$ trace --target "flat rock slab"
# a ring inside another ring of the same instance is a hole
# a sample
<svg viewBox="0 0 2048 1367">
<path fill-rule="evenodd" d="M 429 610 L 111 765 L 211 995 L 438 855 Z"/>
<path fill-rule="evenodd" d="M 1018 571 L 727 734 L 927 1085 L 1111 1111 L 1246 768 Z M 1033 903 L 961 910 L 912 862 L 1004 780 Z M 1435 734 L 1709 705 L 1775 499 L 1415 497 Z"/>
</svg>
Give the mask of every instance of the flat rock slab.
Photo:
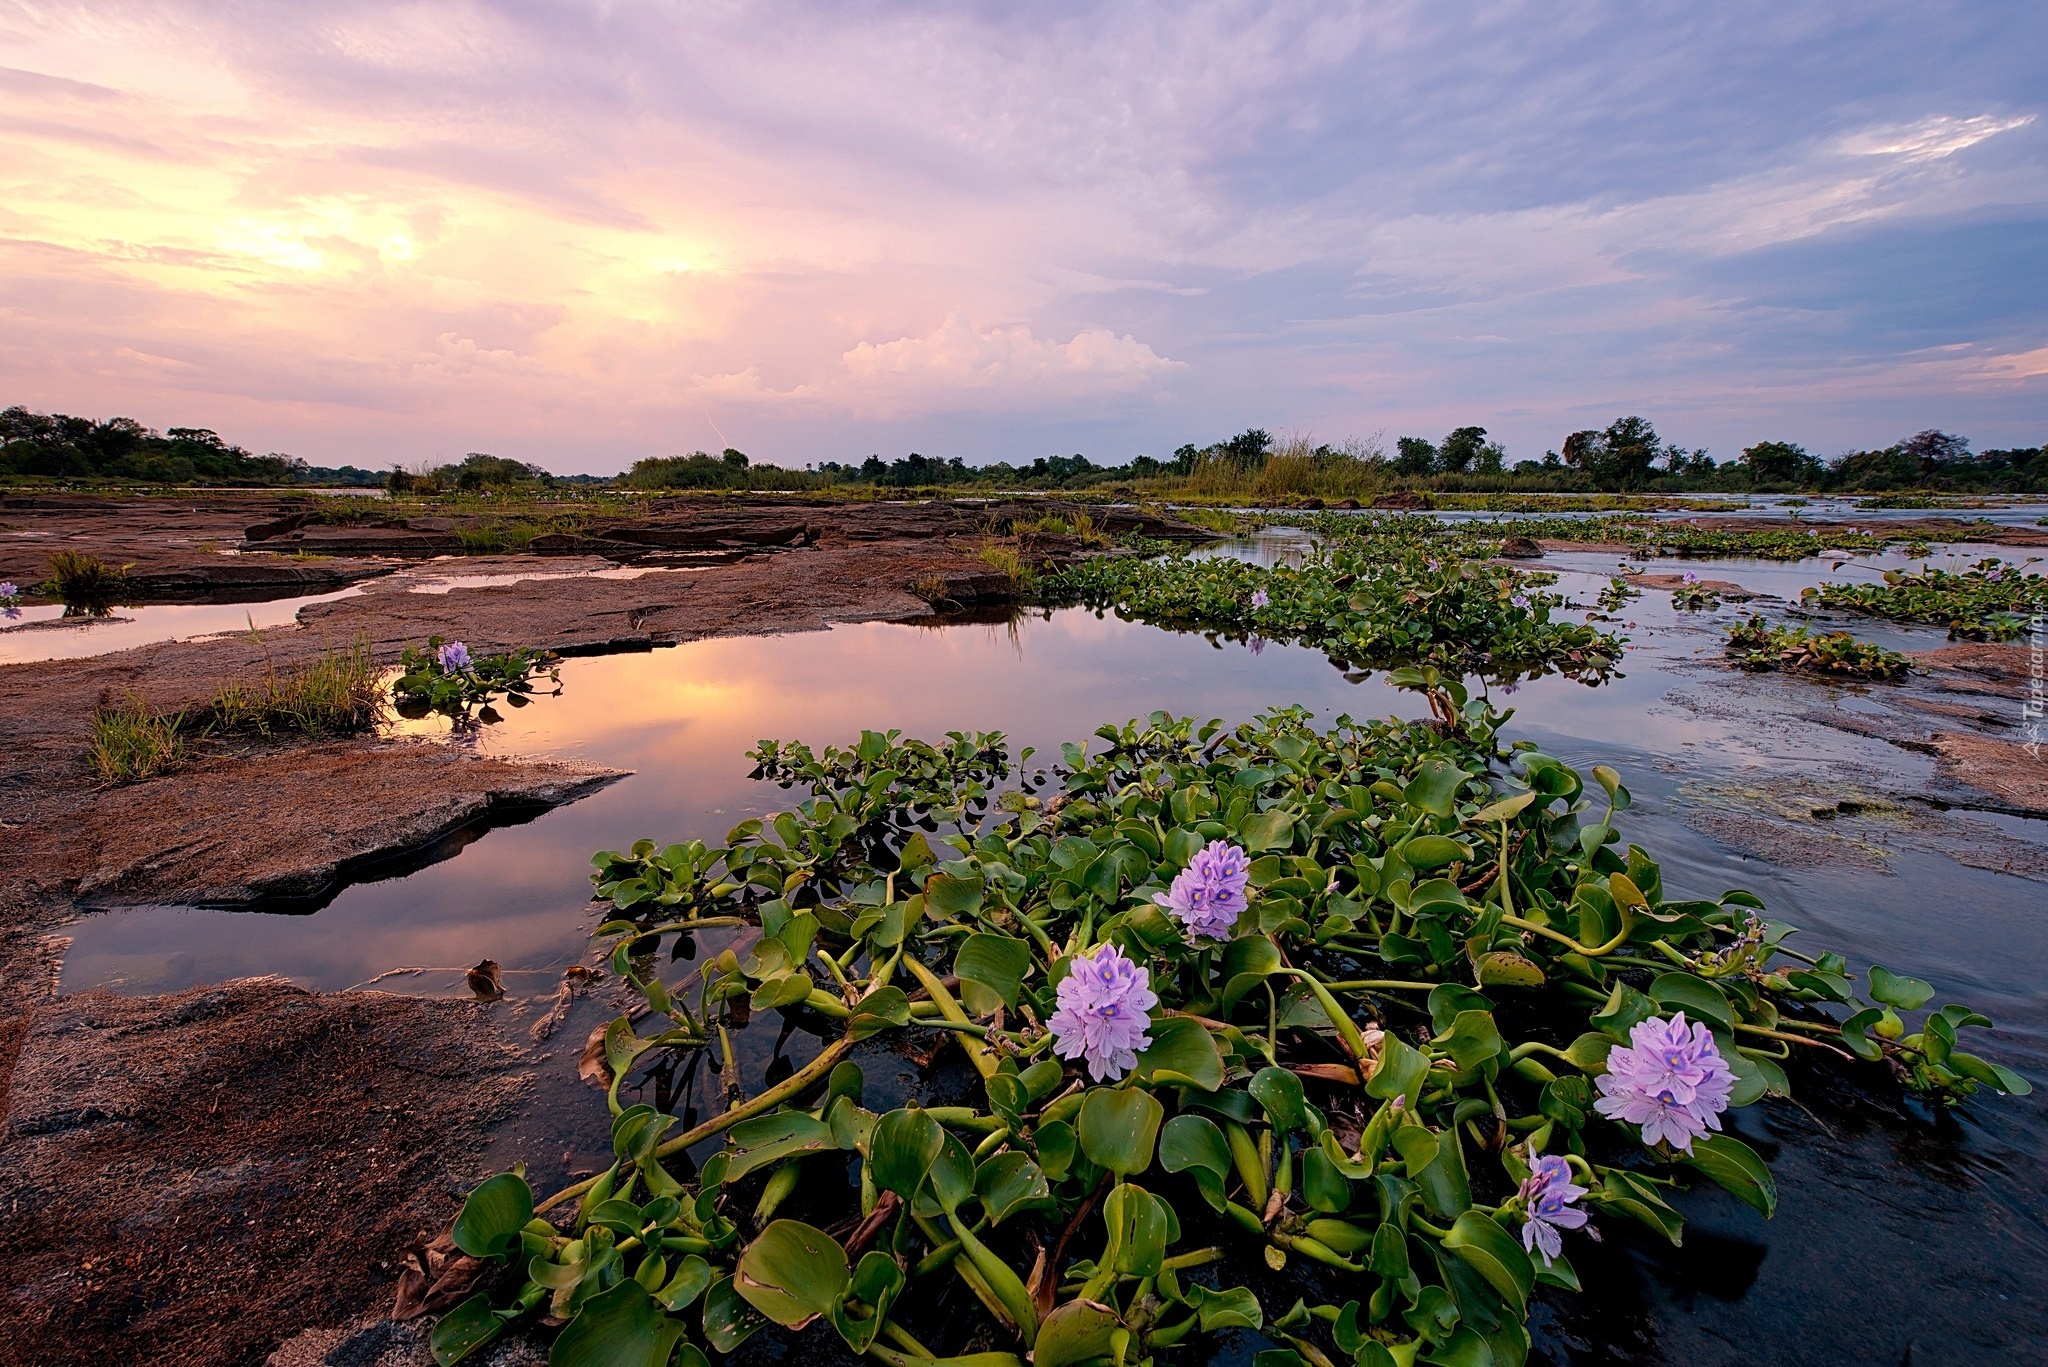
<svg viewBox="0 0 2048 1367">
<path fill-rule="evenodd" d="M 234 905 L 279 898 L 318 899 L 368 864 L 420 849 L 462 828 L 570 802 L 618 778 L 618 771 L 537 763 L 513 764 L 424 743 L 334 743 L 264 755 L 208 761 L 163 777 L 109 791 L 89 808 L 65 855 L 81 901 L 96 905 L 155 903 Z"/>
<path fill-rule="evenodd" d="M 483 1005 L 372 993 L 310 995 L 279 979 L 254 979 L 145 999 L 88 992 L 41 1005 L 24 1037 L 0 1118 L 0 1236 L 10 1252 L 0 1276 L 0 1364 L 42 1367 L 119 1362 L 238 1365 L 259 1362 L 281 1341 L 311 1327 L 344 1326 L 389 1303 L 399 1258 L 418 1235 L 444 1229 L 469 1185 L 482 1177 L 485 1128 L 510 1115 L 529 1086 L 524 1053 L 501 1039 Z"/>
</svg>

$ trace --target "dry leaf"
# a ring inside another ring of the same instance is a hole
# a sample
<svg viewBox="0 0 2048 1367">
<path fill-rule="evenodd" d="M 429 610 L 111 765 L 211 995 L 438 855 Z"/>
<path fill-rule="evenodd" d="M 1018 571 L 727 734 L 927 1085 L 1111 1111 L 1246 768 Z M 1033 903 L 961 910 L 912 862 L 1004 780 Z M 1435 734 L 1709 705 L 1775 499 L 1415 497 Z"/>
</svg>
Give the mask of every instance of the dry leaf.
<svg viewBox="0 0 2048 1367">
<path fill-rule="evenodd" d="M 550 1010 L 531 1027 L 531 1038 L 538 1042 L 547 1039 L 567 1018 L 579 989 L 591 981 L 590 970 L 581 966 L 573 966 L 564 972 L 564 981 L 559 985 L 550 1005 Z"/>
<path fill-rule="evenodd" d="M 416 1240 L 409 1250 L 398 1283 L 392 1319 L 396 1321 L 410 1320 L 424 1314 L 444 1312 L 468 1295 L 487 1266 L 485 1262 L 460 1253 L 455 1249 L 450 1232 L 444 1232 L 429 1245 Z"/>
<path fill-rule="evenodd" d="M 484 1000 L 495 1000 L 505 995 L 500 975 L 500 966 L 496 961 L 486 958 L 466 972 L 467 983 L 477 998 Z"/>
<path fill-rule="evenodd" d="M 604 1022 L 593 1028 L 579 1057 L 578 1064 L 578 1075 L 585 1082 L 602 1089 L 609 1089 L 612 1080 L 605 1053 L 605 1036 L 610 1022 Z"/>
</svg>

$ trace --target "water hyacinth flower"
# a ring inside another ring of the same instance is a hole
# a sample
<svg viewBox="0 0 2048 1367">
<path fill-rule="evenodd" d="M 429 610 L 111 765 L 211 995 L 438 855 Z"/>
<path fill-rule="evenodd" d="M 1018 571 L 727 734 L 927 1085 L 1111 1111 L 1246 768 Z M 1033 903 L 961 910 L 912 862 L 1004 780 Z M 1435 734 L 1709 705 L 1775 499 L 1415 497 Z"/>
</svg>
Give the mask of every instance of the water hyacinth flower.
<svg viewBox="0 0 2048 1367">
<path fill-rule="evenodd" d="M 1255 634 L 1248 637 L 1246 644 L 1249 650 L 1255 657 L 1261 655 L 1268 642 L 1261 636 Z"/>
<path fill-rule="evenodd" d="M 453 674 L 469 670 L 472 663 L 471 655 L 464 643 L 457 641 L 452 641 L 440 647 L 437 653 L 437 660 L 444 673 Z"/>
<path fill-rule="evenodd" d="M 0 600 L 14 600 L 18 595 L 19 591 L 17 585 L 10 581 L 0 581 Z"/>
<path fill-rule="evenodd" d="M 1614 1046 L 1607 1058 L 1607 1073 L 1597 1079 L 1596 1110 L 1610 1118 L 1639 1125 L 1645 1145 L 1666 1141 L 1690 1155 L 1694 1139 L 1721 1128 L 1718 1115 L 1729 1106 L 1734 1075 L 1705 1025 L 1687 1022 L 1682 1010 L 1668 1020 L 1652 1017 L 1632 1027 L 1629 1046 Z"/>
<path fill-rule="evenodd" d="M 1239 915 L 1245 910 L 1249 862 L 1244 850 L 1219 839 L 1198 851 L 1172 883 L 1167 894 L 1154 894 L 1154 901 L 1169 911 L 1193 936 L 1220 940 L 1230 938 Z"/>
<path fill-rule="evenodd" d="M 1270 598 L 1264 589 L 1256 589 L 1250 597 L 1250 606 L 1255 609 L 1263 609 L 1269 605 Z"/>
<path fill-rule="evenodd" d="M 1571 1204 L 1588 1194 L 1588 1189 L 1572 1182 L 1572 1171 L 1566 1159 L 1557 1155 L 1542 1155 L 1535 1159 L 1530 1175 L 1521 1185 L 1518 1196 L 1524 1201 L 1525 1223 L 1521 1234 L 1526 1252 L 1540 1253 L 1547 1267 L 1561 1252 L 1561 1230 L 1580 1228 L 1586 1224 L 1589 1215 Z"/>
<path fill-rule="evenodd" d="M 1530 605 L 1530 600 L 1524 595 L 1517 593 L 1511 597 L 1510 601 L 1512 605 L 1518 608 L 1527 609 Z"/>
<path fill-rule="evenodd" d="M 1160 1000 L 1149 986 L 1149 970 L 1130 961 L 1112 944 L 1104 944 L 1094 951 L 1073 956 L 1069 973 L 1056 988 L 1057 1008 L 1048 1023 L 1054 1038 L 1054 1052 L 1064 1059 L 1082 1058 L 1091 1077 L 1098 1082 L 1119 1080 L 1135 1063 L 1137 1052 L 1150 1046 L 1148 1011 Z"/>
<path fill-rule="evenodd" d="M 1688 571 L 1683 574 L 1683 583 L 1689 586 L 1697 585 L 1700 581 L 1700 577 L 1696 572 Z"/>
</svg>

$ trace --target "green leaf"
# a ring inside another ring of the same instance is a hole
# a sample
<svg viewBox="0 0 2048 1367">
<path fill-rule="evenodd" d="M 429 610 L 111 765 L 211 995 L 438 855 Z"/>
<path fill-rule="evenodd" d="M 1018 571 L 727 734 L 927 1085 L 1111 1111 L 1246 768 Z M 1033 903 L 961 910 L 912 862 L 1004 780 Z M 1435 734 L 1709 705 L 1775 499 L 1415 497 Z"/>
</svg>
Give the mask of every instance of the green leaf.
<svg viewBox="0 0 2048 1367">
<path fill-rule="evenodd" d="M 1446 817 L 1452 815 L 1456 791 L 1470 775 L 1442 758 L 1433 756 L 1423 761 L 1415 778 L 1408 783 L 1403 791 L 1403 799 L 1411 806 L 1432 815 Z"/>
<path fill-rule="evenodd" d="M 491 1309 L 489 1295 L 479 1291 L 452 1309 L 435 1325 L 430 1338 L 430 1347 L 438 1367 L 448 1367 L 496 1339 L 507 1323 Z"/>
<path fill-rule="evenodd" d="M 1767 1218 L 1774 1213 L 1776 1198 L 1775 1182 L 1766 1164 L 1749 1146 L 1739 1139 L 1723 1133 L 1707 1135 L 1694 1140 L 1691 1155 L 1683 1160 L 1759 1211 Z"/>
<path fill-rule="evenodd" d="M 1293 817 L 1285 811 L 1274 809 L 1255 815 L 1245 823 L 1240 832 L 1240 837 L 1247 852 L 1253 854 L 1266 850 L 1290 848 L 1293 842 Z"/>
<path fill-rule="evenodd" d="M 1540 987 L 1547 979 L 1541 967 L 1531 960 L 1519 954 L 1508 951 L 1491 951 L 1480 955 L 1474 960 L 1475 980 L 1482 986 L 1506 986 L 1526 988 Z"/>
<path fill-rule="evenodd" d="M 1474 854 L 1469 846 L 1445 836 L 1433 834 L 1413 836 L 1401 846 L 1402 857 L 1413 868 L 1419 870 L 1436 868 L 1456 862 L 1469 862 Z"/>
<path fill-rule="evenodd" d="M 500 1257 L 517 1244 L 521 1229 L 535 1217 L 532 1190 L 522 1176 L 509 1172 L 495 1175 L 481 1184 L 469 1195 L 452 1228 L 452 1240 L 463 1253 L 479 1259 Z"/>
<path fill-rule="evenodd" d="M 794 1220 L 780 1219 L 773 1221 L 740 1257 L 734 1280 L 737 1291 L 764 1316 L 786 1327 L 797 1327 L 837 1306 L 850 1280 L 850 1270 L 843 1247 L 826 1232 Z"/>
<path fill-rule="evenodd" d="M 1280 949 L 1264 935 L 1246 935 L 1230 941 L 1224 950 L 1222 968 L 1225 985 L 1223 998 L 1226 1011 L 1232 1009 L 1253 988 L 1283 966 Z"/>
<path fill-rule="evenodd" d="M 1087 1093 L 1079 1114 L 1078 1131 L 1082 1152 L 1094 1163 L 1111 1172 L 1129 1176 L 1144 1172 L 1151 1164 L 1155 1140 L 1163 1118 L 1163 1106 L 1148 1093 L 1141 1090 L 1097 1087 Z"/>
<path fill-rule="evenodd" d="M 1894 974 L 1881 966 L 1872 965 L 1868 974 L 1871 995 L 1875 1000 L 1902 1010 L 1917 1010 L 1933 996 L 1934 988 L 1924 981 Z"/>
<path fill-rule="evenodd" d="M 1259 1102 L 1276 1131 L 1282 1134 L 1307 1127 L 1305 1099 L 1300 1079 L 1289 1070 L 1275 1066 L 1269 1066 L 1256 1073 L 1247 1087 L 1251 1094 Z"/>
<path fill-rule="evenodd" d="M 1846 1019 L 1841 1026 L 1841 1035 L 1846 1046 L 1859 1057 L 1869 1061 L 1877 1061 L 1883 1057 L 1882 1047 L 1876 1041 L 1869 1038 L 1868 1031 L 1884 1019 L 1887 1013 L 1883 1008 L 1871 1007 L 1857 1012 Z"/>
<path fill-rule="evenodd" d="M 1158 1084 L 1188 1086 L 1211 1092 L 1221 1087 L 1225 1076 L 1223 1058 L 1211 1033 L 1201 1022 L 1185 1016 L 1171 1016 L 1152 1021 L 1149 1026 L 1151 1044 L 1137 1056 L 1136 1073 L 1142 1080 Z"/>
<path fill-rule="evenodd" d="M 1676 1246 L 1682 1243 L 1683 1218 L 1664 1201 L 1654 1186 L 1623 1170 L 1609 1169 L 1602 1173 L 1602 1186 L 1586 1198 L 1593 1205 L 1628 1215 L 1664 1235 Z"/>
<path fill-rule="evenodd" d="M 1103 1216 L 1114 1249 L 1116 1269 L 1125 1276 L 1156 1277 L 1162 1268 L 1166 1247 L 1171 1238 L 1173 1221 L 1165 1204 L 1138 1185 L 1121 1183 L 1113 1187 L 1103 1203 Z"/>
<path fill-rule="evenodd" d="M 730 1159 L 726 1180 L 735 1183 L 750 1173 L 778 1162 L 794 1154 L 822 1152 L 837 1147 L 830 1126 L 804 1112 L 784 1112 L 736 1125 L 732 1137 L 738 1143 L 748 1146 Z"/>
<path fill-rule="evenodd" d="M 1261 1329 L 1264 1323 L 1262 1307 L 1252 1291 L 1242 1286 L 1220 1291 L 1194 1284 L 1187 1286 L 1187 1303 L 1197 1310 L 1200 1330 L 1205 1333 L 1232 1328 Z"/>
<path fill-rule="evenodd" d="M 1389 1032 L 1384 1037 L 1380 1062 L 1366 1086 L 1367 1095 L 1384 1100 L 1403 1095 L 1408 1106 L 1412 1107 L 1430 1066 L 1428 1056 L 1409 1046 Z"/>
<path fill-rule="evenodd" d="M 679 1312 L 697 1300 L 711 1284 L 714 1274 L 708 1262 L 697 1254 L 686 1254 L 667 1284 L 656 1293 L 656 1299 L 669 1310 Z"/>
<path fill-rule="evenodd" d="M 939 1125 L 922 1108 L 902 1108 L 888 1113 L 877 1122 L 870 1139 L 868 1170 L 877 1188 L 895 1193 L 906 1201 L 915 1197 L 944 1145 L 946 1136 Z"/>
<path fill-rule="evenodd" d="M 703 1326 L 706 1337 L 714 1349 L 723 1354 L 731 1352 L 770 1322 L 740 1296 L 732 1277 L 726 1276 L 714 1281 L 704 1295 Z"/>
<path fill-rule="evenodd" d="M 866 1039 L 888 1028 L 906 1026 L 911 1018 L 910 1005 L 907 996 L 899 987 L 887 986 L 868 993 L 855 1005 L 847 1027 L 848 1035 L 856 1041 Z"/>
<path fill-rule="evenodd" d="M 975 1175 L 975 1189 L 992 1224 L 997 1225 L 1018 1209 L 1048 1201 L 1051 1196 L 1045 1175 L 1026 1153 L 1006 1150 L 983 1162 Z"/>
<path fill-rule="evenodd" d="M 1329 1214 L 1342 1213 L 1350 1203 L 1351 1193 L 1348 1181 L 1327 1153 L 1320 1147 L 1306 1148 L 1301 1155 L 1302 1195 L 1311 1208 Z"/>
<path fill-rule="evenodd" d="M 1947 1065 L 1963 1076 L 2013 1096 L 2026 1096 L 2032 1093 L 2031 1084 L 2020 1075 L 2003 1066 L 1962 1051 L 1951 1052 Z"/>
<path fill-rule="evenodd" d="M 1170 1174 L 1193 1170 L 1199 1190 L 1211 1207 L 1221 1212 L 1225 1205 L 1225 1183 L 1233 1164 L 1228 1145 L 1220 1129 L 1206 1117 L 1183 1113 L 1166 1122 L 1160 1138 L 1159 1159 L 1161 1167 Z"/>
<path fill-rule="evenodd" d="M 1725 993 L 1713 984 L 1690 974 L 1666 972 L 1651 982 L 1649 996 L 1661 1006 L 1677 1011 L 1684 1011 L 1691 1020 L 1707 1024 L 1724 1033 L 1732 1032 L 1735 1021 L 1734 1011 Z"/>
<path fill-rule="evenodd" d="M 1096 1302 L 1077 1299 L 1056 1307 L 1040 1324 L 1032 1354 L 1032 1367 L 1062 1367 L 1110 1355 L 1112 1334 L 1122 1326 L 1111 1308 Z"/>
<path fill-rule="evenodd" d="M 864 1353 L 874 1341 L 887 1319 L 889 1311 L 905 1282 L 903 1270 L 892 1257 L 879 1251 L 869 1251 L 854 1271 L 847 1299 L 833 1305 L 827 1315 L 845 1341 L 855 1352 Z M 866 1310 L 855 1310 L 853 1302 L 858 1302 Z"/>
<path fill-rule="evenodd" d="M 1617 1042 L 1628 1044 L 1633 1026 L 1657 1014 L 1655 1002 L 1624 983 L 1616 982 L 1603 1011 L 1592 1016 L 1589 1023 Z"/>
<path fill-rule="evenodd" d="M 1517 1238 L 1509 1234 L 1490 1216 L 1474 1210 L 1467 1210 L 1457 1218 L 1443 1243 L 1478 1272 L 1515 1310 L 1518 1316 L 1526 1314 L 1527 1298 L 1534 1286 L 1535 1272 L 1532 1263 Z"/>
<path fill-rule="evenodd" d="M 1023 978 L 1031 962 L 1030 948 L 1023 940 L 991 933 L 974 933 L 965 938 L 956 959 L 955 972 L 961 981 L 963 1002 L 974 1015 L 988 1015 L 1000 1006 L 1014 1009 Z"/>
<path fill-rule="evenodd" d="M 981 909 L 986 882 L 980 875 L 961 877 L 940 873 L 932 876 L 925 884 L 924 891 L 927 907 L 949 918 L 970 914 Z"/>
<path fill-rule="evenodd" d="M 586 1300 L 580 1310 L 558 1336 L 549 1354 L 549 1367 L 665 1367 L 676 1343 L 685 1334 L 682 1322 L 667 1315 L 638 1283 L 629 1279 Z"/>
</svg>

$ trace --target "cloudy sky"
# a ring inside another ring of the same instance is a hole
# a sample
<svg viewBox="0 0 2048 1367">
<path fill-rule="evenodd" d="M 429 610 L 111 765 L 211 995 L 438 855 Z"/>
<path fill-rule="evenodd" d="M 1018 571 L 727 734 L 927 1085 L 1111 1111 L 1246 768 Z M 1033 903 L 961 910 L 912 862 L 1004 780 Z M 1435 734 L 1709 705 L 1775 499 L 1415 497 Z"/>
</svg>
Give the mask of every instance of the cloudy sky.
<svg viewBox="0 0 2048 1367">
<path fill-rule="evenodd" d="M 1626 412 L 1722 457 L 1769 437 L 1832 453 L 1940 425 L 1989 446 L 2048 440 L 2048 24 L 2025 2 L 1360 4 L 583 3 L 0 0 L 0 403 L 214 428 L 249 447 L 372 466 L 483 451 L 605 473 L 638 456 L 734 445 L 784 465 L 918 450 L 977 462 L 1080 451 L 1108 464 L 1257 425 L 1333 441 L 1486 426 L 1522 458 Z"/>
</svg>

